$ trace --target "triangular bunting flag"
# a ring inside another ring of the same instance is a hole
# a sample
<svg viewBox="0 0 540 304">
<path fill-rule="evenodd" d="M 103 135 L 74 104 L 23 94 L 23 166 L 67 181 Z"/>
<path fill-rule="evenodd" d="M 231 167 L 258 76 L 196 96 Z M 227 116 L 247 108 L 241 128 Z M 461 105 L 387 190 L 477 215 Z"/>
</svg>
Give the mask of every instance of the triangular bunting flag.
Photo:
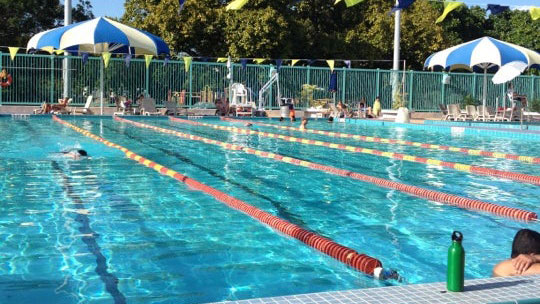
<svg viewBox="0 0 540 304">
<path fill-rule="evenodd" d="M 392 8 L 392 12 L 395 12 L 396 10 L 405 9 L 409 7 L 415 0 L 398 0 L 398 4 Z"/>
<path fill-rule="evenodd" d="M 143 56 L 145 57 L 145 60 L 146 68 L 148 69 L 152 60 L 153 56 L 154 55 L 149 54 L 151 55 L 148 54 Z"/>
<path fill-rule="evenodd" d="M 130 63 L 132 58 L 132 54 L 127 54 L 124 59 L 126 67 L 128 68 L 130 67 Z"/>
<path fill-rule="evenodd" d="M 276 69 L 279 71 L 282 65 L 283 60 L 281 59 L 277 59 L 275 60 L 276 64 Z"/>
<path fill-rule="evenodd" d="M 54 52 L 56 55 L 60 55 L 64 54 L 64 50 L 56 50 Z"/>
<path fill-rule="evenodd" d="M 52 55 L 54 52 L 54 48 L 52 47 L 45 47 L 41 48 L 41 50 L 45 51 Z"/>
<path fill-rule="evenodd" d="M 185 72 L 187 72 L 191 69 L 190 68 L 192 61 L 192 57 L 183 57 L 183 59 L 185 66 Z"/>
<path fill-rule="evenodd" d="M 443 21 L 450 12 L 463 5 L 465 3 L 461 2 L 445 1 L 444 6 L 444 10 L 442 15 L 437 19 L 435 23 L 439 23 Z"/>
<path fill-rule="evenodd" d="M 530 13 L 532 20 L 536 20 L 540 19 L 540 7 L 531 7 L 530 9 Z"/>
<path fill-rule="evenodd" d="M 314 59 L 308 59 L 307 61 L 307 65 L 309 65 L 313 64 L 316 60 Z"/>
<path fill-rule="evenodd" d="M 331 70 L 332 71 L 334 70 L 334 66 L 335 62 L 334 60 L 326 60 L 327 63 Z"/>
<path fill-rule="evenodd" d="M 218 58 L 217 58 L 216 62 L 227 62 L 228 60 L 228 58 L 224 57 L 220 57 Z"/>
<path fill-rule="evenodd" d="M 82 61 L 83 65 L 86 65 L 88 63 L 89 55 L 88 53 L 82 53 Z"/>
<path fill-rule="evenodd" d="M 244 69 L 245 69 L 247 65 L 247 61 L 249 60 L 246 59 L 240 59 L 241 65 L 243 70 Z"/>
<path fill-rule="evenodd" d="M 10 55 L 11 60 L 13 61 L 18 52 L 19 48 L 20 47 L 8 47 Z"/>
<path fill-rule="evenodd" d="M 166 55 L 164 59 L 163 65 L 164 67 L 168 64 L 170 60 L 170 56 L 168 55 Z"/>
<path fill-rule="evenodd" d="M 227 5 L 226 10 L 237 10 L 242 8 L 248 1 L 249 0 L 233 0 Z"/>
<path fill-rule="evenodd" d="M 252 60 L 257 64 L 260 64 L 264 62 L 265 60 L 266 62 L 266 59 L 260 58 L 256 58 Z"/>
<path fill-rule="evenodd" d="M 343 0 L 344 2 L 345 2 L 347 7 L 350 7 L 355 5 L 365 0 Z M 341 0 L 336 0 L 334 4 L 335 5 L 342 1 L 342 0 Z"/>
<path fill-rule="evenodd" d="M 204 62 L 208 62 L 209 58 L 207 57 L 202 57 L 201 56 L 200 61 Z"/>
<path fill-rule="evenodd" d="M 106 52 L 102 53 L 102 54 L 104 65 L 104 67 L 107 68 L 111 57 L 111 53 L 107 52 Z"/>
<path fill-rule="evenodd" d="M 349 60 L 345 60 L 344 62 L 346 66 L 350 69 L 351 67 L 351 61 Z"/>
<path fill-rule="evenodd" d="M 496 15 L 501 13 L 507 10 L 509 10 L 509 6 L 505 6 L 494 4 L 488 4 L 486 9 L 490 11 L 492 15 Z"/>
<path fill-rule="evenodd" d="M 294 58 L 291 62 L 291 66 L 293 66 L 301 60 L 295 59 Z"/>
<path fill-rule="evenodd" d="M 179 0 L 179 5 L 178 14 L 180 14 L 184 6 L 186 0 Z"/>
</svg>

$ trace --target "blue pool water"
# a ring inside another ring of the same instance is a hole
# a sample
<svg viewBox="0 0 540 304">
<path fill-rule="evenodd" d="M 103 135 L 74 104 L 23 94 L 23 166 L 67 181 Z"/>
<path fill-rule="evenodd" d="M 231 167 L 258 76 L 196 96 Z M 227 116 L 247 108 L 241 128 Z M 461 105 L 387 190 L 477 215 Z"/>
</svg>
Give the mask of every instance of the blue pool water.
<svg viewBox="0 0 540 304">
<path fill-rule="evenodd" d="M 382 283 L 355 271 L 294 239 L 284 236 L 206 195 L 124 157 L 120 151 L 105 146 L 47 118 L 16 120 L 0 117 L 0 303 L 196 303 L 381 286 L 398 283 Z M 254 156 L 139 128 L 107 118 L 68 118 L 68 121 L 159 163 L 187 175 L 282 218 L 382 261 L 385 266 L 396 269 L 411 283 L 445 281 L 446 254 L 452 230 L 460 230 L 465 235 L 464 246 L 467 254 L 466 279 L 489 277 L 494 264 L 509 257 L 513 235 L 520 228 L 540 229 L 540 223 L 522 223 L 492 215 L 450 207 L 369 184 Z M 299 144 L 255 136 L 240 135 L 199 126 L 184 125 L 161 118 L 136 119 L 154 125 L 355 171 L 400 182 L 540 213 L 538 201 L 540 187 L 506 180 L 374 156 Z M 477 137 L 464 137 L 396 128 L 363 126 L 311 121 L 308 126 L 313 128 L 536 156 L 540 156 L 540 143 Z M 253 125 L 253 129 L 464 163 L 540 176 L 540 165 L 404 146 L 369 143 L 264 127 Z M 92 158 L 77 161 L 64 159 L 53 152 L 79 146 L 88 151 Z M 243 126 L 214 119 L 204 119 L 214 124 Z"/>
</svg>

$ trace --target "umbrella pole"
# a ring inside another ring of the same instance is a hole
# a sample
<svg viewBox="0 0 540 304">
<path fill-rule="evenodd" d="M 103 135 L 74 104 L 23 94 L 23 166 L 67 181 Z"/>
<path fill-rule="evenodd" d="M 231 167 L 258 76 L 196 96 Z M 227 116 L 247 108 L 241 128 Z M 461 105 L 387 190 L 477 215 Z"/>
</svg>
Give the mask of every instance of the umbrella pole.
<svg viewBox="0 0 540 304">
<path fill-rule="evenodd" d="M 486 120 L 485 117 L 486 99 L 487 97 L 487 68 L 488 67 L 484 68 L 484 72 L 483 87 L 483 117 L 484 121 Z"/>
<path fill-rule="evenodd" d="M 100 115 L 103 115 L 103 110 L 104 110 L 103 106 L 104 90 L 104 65 L 103 60 L 100 60 Z"/>
</svg>

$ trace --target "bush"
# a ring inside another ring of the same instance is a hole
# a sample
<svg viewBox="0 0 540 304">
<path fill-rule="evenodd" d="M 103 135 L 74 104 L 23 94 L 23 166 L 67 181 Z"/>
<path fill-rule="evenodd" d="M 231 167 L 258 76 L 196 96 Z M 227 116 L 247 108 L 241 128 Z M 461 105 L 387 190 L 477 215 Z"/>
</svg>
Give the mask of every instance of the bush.
<svg viewBox="0 0 540 304">
<path fill-rule="evenodd" d="M 540 99 L 535 99 L 530 102 L 530 110 L 534 112 L 539 112 L 540 114 Z"/>
<path fill-rule="evenodd" d="M 480 105 L 480 102 L 472 97 L 471 95 L 466 95 L 461 102 L 461 107 L 463 108 L 468 105 L 471 105 L 476 106 Z"/>
<path fill-rule="evenodd" d="M 392 109 L 396 110 L 400 108 L 401 107 L 406 107 L 407 103 L 405 94 L 397 90 L 394 96 L 394 100 L 392 105 Z"/>
</svg>

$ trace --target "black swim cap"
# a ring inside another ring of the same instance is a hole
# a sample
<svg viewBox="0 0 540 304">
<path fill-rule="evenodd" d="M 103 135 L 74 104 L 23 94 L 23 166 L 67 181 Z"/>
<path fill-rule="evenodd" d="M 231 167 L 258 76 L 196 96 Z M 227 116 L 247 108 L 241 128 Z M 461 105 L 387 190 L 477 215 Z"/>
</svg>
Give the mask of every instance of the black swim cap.
<svg viewBox="0 0 540 304">
<path fill-rule="evenodd" d="M 84 150 L 78 150 L 76 151 L 80 154 L 79 155 L 83 156 L 87 156 L 88 155 L 86 151 Z"/>
</svg>

